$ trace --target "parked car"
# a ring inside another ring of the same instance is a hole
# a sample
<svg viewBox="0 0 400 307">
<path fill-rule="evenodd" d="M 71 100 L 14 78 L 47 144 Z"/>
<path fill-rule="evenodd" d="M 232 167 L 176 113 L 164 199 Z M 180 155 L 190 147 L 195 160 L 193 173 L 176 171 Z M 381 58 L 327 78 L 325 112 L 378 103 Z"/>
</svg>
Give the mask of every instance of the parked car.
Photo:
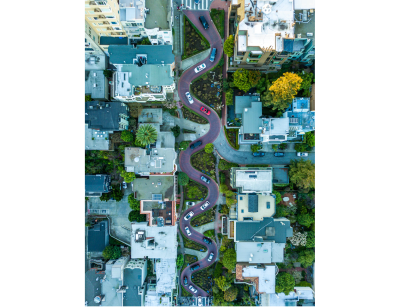
<svg viewBox="0 0 400 307">
<path fill-rule="evenodd" d="M 215 48 L 213 48 L 211 53 L 209 61 L 210 60 L 212 62 L 214 62 L 216 54 L 217 54 L 217 49 Z"/>
<path fill-rule="evenodd" d="M 127 188 L 127 184 L 124 180 L 122 184 L 122 185 L 125 190 Z"/>
<path fill-rule="evenodd" d="M 195 202 L 186 202 L 186 205 L 189 206 L 194 206 L 195 204 Z"/>
<path fill-rule="evenodd" d="M 202 64 L 201 64 L 194 69 L 195 72 L 197 73 L 205 69 L 206 68 L 206 64 L 204 63 Z"/>
<path fill-rule="evenodd" d="M 190 148 L 193 149 L 197 148 L 198 146 L 202 145 L 202 141 L 198 141 L 190 145 Z"/>
<path fill-rule="evenodd" d="M 299 152 L 298 151 L 297 156 L 302 157 L 307 157 L 308 155 L 308 153 L 303 152 Z"/>
<path fill-rule="evenodd" d="M 193 293 L 197 293 L 197 289 L 196 289 L 191 285 L 190 284 L 189 288 Z"/>
<path fill-rule="evenodd" d="M 198 296 L 198 305 L 196 306 L 203 306 L 203 304 L 202 297 L 200 296 Z"/>
<path fill-rule="evenodd" d="M 192 212 L 191 210 L 184 218 L 185 220 L 189 220 L 194 214 L 193 210 Z"/>
<path fill-rule="evenodd" d="M 200 16 L 199 19 L 203 26 L 206 31 L 209 27 L 209 26 L 204 16 Z"/>
<path fill-rule="evenodd" d="M 191 93 L 187 92 L 185 94 L 187 98 L 189 103 L 192 104 L 193 103 L 193 99 L 190 94 Z"/>
<path fill-rule="evenodd" d="M 203 241 L 204 243 L 208 244 L 212 244 L 212 242 L 209 238 L 205 237 L 204 236 Z"/>
<path fill-rule="evenodd" d="M 189 269 L 192 271 L 196 270 L 196 269 L 200 268 L 200 264 L 198 264 L 193 266 Z"/>
<path fill-rule="evenodd" d="M 203 105 L 200 109 L 201 111 L 207 115 L 210 115 L 211 114 L 210 110 L 206 109 Z"/>
<path fill-rule="evenodd" d="M 213 258 L 214 254 L 215 253 L 211 252 L 208 258 L 208 262 L 211 262 Z"/>
<path fill-rule="evenodd" d="M 188 284 L 188 280 L 186 276 L 184 278 L 184 286 L 187 286 Z"/>
<path fill-rule="evenodd" d="M 255 157 L 261 157 L 265 156 L 265 152 L 254 152 L 253 155 Z"/>
<path fill-rule="evenodd" d="M 276 157 L 283 157 L 285 155 L 284 152 L 275 152 L 274 155 Z"/>
<path fill-rule="evenodd" d="M 201 176 L 201 180 L 206 183 L 209 184 L 210 183 L 210 179 L 206 178 L 205 176 Z"/>
<path fill-rule="evenodd" d="M 209 201 L 207 201 L 200 207 L 202 209 L 200 210 L 204 210 L 208 205 L 210 205 Z"/>
<path fill-rule="evenodd" d="M 188 226 L 187 227 L 186 225 L 185 230 L 189 237 L 190 235 L 191 237 L 191 233 Z"/>
</svg>

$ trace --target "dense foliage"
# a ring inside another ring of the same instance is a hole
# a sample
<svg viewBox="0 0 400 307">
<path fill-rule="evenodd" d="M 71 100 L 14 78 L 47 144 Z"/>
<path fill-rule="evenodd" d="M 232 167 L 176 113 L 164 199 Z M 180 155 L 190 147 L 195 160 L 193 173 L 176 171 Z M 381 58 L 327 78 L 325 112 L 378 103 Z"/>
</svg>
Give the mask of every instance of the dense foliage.
<svg viewBox="0 0 400 307">
<path fill-rule="evenodd" d="M 149 124 L 143 124 L 145 125 L 141 125 L 137 131 L 136 136 L 136 140 L 137 140 L 144 146 L 154 143 L 157 139 L 157 131 L 155 127 L 153 125 Z"/>
<path fill-rule="evenodd" d="M 184 186 L 188 184 L 189 182 L 189 178 L 187 174 L 183 172 L 179 172 L 178 177 L 178 181 L 179 185 L 183 185 Z"/>
<path fill-rule="evenodd" d="M 276 280 L 276 285 L 275 292 L 278 293 L 284 293 L 287 295 L 294 289 L 295 283 L 294 277 L 288 273 L 284 272 L 281 272 L 277 275 Z"/>
<path fill-rule="evenodd" d="M 315 165 L 309 160 L 299 159 L 301 160 L 292 160 L 289 169 L 289 173 L 290 181 L 295 184 L 302 189 L 309 189 L 315 187 Z"/>
<path fill-rule="evenodd" d="M 102 253 L 103 258 L 107 260 L 112 259 L 116 259 L 120 258 L 122 254 L 121 252 L 121 248 L 118 246 L 113 245 L 109 245 L 107 246 L 106 246 Z"/>
<path fill-rule="evenodd" d="M 225 54 L 229 57 L 231 57 L 233 55 L 234 51 L 234 38 L 231 34 L 226 40 L 224 43 L 223 48 Z"/>
</svg>

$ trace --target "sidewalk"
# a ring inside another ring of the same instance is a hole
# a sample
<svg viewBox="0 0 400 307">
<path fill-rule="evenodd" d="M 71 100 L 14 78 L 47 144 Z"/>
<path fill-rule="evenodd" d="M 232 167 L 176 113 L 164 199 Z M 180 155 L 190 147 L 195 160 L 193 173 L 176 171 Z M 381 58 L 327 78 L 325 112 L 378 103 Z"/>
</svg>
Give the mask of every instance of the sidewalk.
<svg viewBox="0 0 400 307">
<path fill-rule="evenodd" d="M 185 253 L 185 254 L 189 254 L 192 255 L 197 256 L 197 259 L 200 260 L 206 257 L 208 252 L 207 251 L 203 252 L 202 252 L 195 250 L 187 248 L 184 249 Z"/>
<path fill-rule="evenodd" d="M 194 227 L 193 228 L 197 231 L 201 233 L 204 233 L 205 231 L 214 229 L 214 221 L 200 226 Z"/>
<path fill-rule="evenodd" d="M 209 48 L 193 56 L 182 61 L 180 65 L 180 69 L 185 70 L 200 62 L 204 60 L 209 56 L 210 52 L 211 49 Z"/>
</svg>

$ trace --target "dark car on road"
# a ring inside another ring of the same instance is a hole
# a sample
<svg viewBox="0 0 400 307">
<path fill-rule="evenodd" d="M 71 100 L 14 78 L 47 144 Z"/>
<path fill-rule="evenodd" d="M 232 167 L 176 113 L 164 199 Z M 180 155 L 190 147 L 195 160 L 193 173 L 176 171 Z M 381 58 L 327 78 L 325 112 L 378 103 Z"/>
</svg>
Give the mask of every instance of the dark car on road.
<svg viewBox="0 0 400 307">
<path fill-rule="evenodd" d="M 199 268 L 200 268 L 200 264 L 198 264 L 196 265 L 191 267 L 190 270 L 193 271 Z"/>
<path fill-rule="evenodd" d="M 194 149 L 200 146 L 201 144 L 202 146 L 202 141 L 198 141 L 190 145 L 190 148 L 193 149 Z"/>
<path fill-rule="evenodd" d="M 188 284 L 188 280 L 186 276 L 184 278 L 184 286 L 187 286 Z"/>
<path fill-rule="evenodd" d="M 274 155 L 276 157 L 284 157 L 285 153 L 284 155 L 284 152 L 275 152 Z"/>
<path fill-rule="evenodd" d="M 217 49 L 215 48 L 213 48 L 211 53 L 209 61 L 210 60 L 212 62 L 214 62 L 216 54 L 217 54 Z"/>
<path fill-rule="evenodd" d="M 205 237 L 203 238 L 203 242 L 205 242 L 207 244 L 212 244 L 212 242 L 209 238 Z"/>
<path fill-rule="evenodd" d="M 201 180 L 204 182 L 208 184 L 210 183 L 210 179 L 205 177 L 206 176 L 201 176 Z"/>
<path fill-rule="evenodd" d="M 209 26 L 204 16 L 200 16 L 199 19 L 203 26 L 206 31 L 209 27 Z"/>
<path fill-rule="evenodd" d="M 254 152 L 253 155 L 255 157 L 261 157 L 265 156 L 265 153 L 263 152 Z"/>
</svg>

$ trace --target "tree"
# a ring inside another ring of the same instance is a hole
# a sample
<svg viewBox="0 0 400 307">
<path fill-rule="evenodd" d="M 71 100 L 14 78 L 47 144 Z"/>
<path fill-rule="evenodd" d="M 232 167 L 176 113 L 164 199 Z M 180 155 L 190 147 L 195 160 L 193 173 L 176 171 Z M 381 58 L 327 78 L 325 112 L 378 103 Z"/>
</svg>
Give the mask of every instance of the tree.
<svg viewBox="0 0 400 307">
<path fill-rule="evenodd" d="M 306 246 L 308 248 L 314 248 L 315 246 L 315 232 L 313 231 L 309 231 L 307 235 L 307 239 Z"/>
<path fill-rule="evenodd" d="M 224 292 L 224 299 L 229 302 L 234 301 L 236 298 L 238 294 L 239 289 L 233 286 L 228 289 L 228 290 Z"/>
<path fill-rule="evenodd" d="M 223 267 L 221 262 L 217 262 L 216 266 L 213 273 L 213 277 L 216 278 L 220 276 L 221 276 L 222 272 L 222 267 Z"/>
<path fill-rule="evenodd" d="M 207 144 L 206 144 L 205 148 L 205 152 L 210 154 L 211 153 L 212 153 L 214 149 L 214 145 L 211 143 Z"/>
<path fill-rule="evenodd" d="M 140 201 L 136 199 L 135 200 L 134 193 L 131 193 L 128 197 L 128 202 L 129 204 L 131 209 L 136 211 L 140 211 Z"/>
<path fill-rule="evenodd" d="M 91 225 L 91 223 L 90 222 L 86 222 L 85 225 L 85 227 L 90 227 Z"/>
<path fill-rule="evenodd" d="M 292 101 L 295 96 L 300 88 L 302 80 L 297 74 L 293 73 L 286 72 L 282 76 L 272 83 L 268 90 L 265 94 L 260 97 L 266 107 L 271 105 L 273 110 L 283 110 L 287 108 Z"/>
<path fill-rule="evenodd" d="M 279 145 L 275 144 L 273 146 L 272 144 L 272 149 L 276 152 L 278 150 L 278 146 Z"/>
<path fill-rule="evenodd" d="M 119 246 L 111 245 L 107 245 L 109 246 L 106 246 L 102 253 L 103 258 L 108 259 L 106 260 L 112 259 L 116 259 L 120 258 L 122 254 Z"/>
<path fill-rule="evenodd" d="M 281 193 L 277 191 L 273 190 L 272 194 L 276 195 L 275 196 L 275 203 L 278 204 L 282 201 Z"/>
<path fill-rule="evenodd" d="M 314 132 L 307 132 L 306 134 L 305 132 L 306 144 L 310 147 L 315 147 L 315 136 Z"/>
<path fill-rule="evenodd" d="M 294 289 L 295 283 L 294 277 L 288 273 L 284 272 L 279 272 L 276 278 L 276 285 L 275 292 L 278 293 L 284 293 L 287 295 Z"/>
<path fill-rule="evenodd" d="M 190 141 L 182 141 L 181 143 L 180 141 L 179 148 L 182 150 L 186 150 L 188 147 L 190 143 Z"/>
<path fill-rule="evenodd" d="M 236 70 L 233 75 L 234 79 L 234 85 L 239 89 L 244 91 L 245 92 L 249 91 L 252 86 L 252 85 L 249 80 L 249 71 L 245 69 L 241 68 L 237 70 Z"/>
<path fill-rule="evenodd" d="M 296 143 L 294 147 L 297 152 L 306 152 L 307 150 L 307 145 L 303 143 Z"/>
<path fill-rule="evenodd" d="M 219 277 L 214 279 L 215 283 L 218 287 L 220 289 L 223 291 L 225 291 L 231 287 L 231 284 L 227 281 L 225 276 L 219 276 Z"/>
<path fill-rule="evenodd" d="M 85 95 L 85 102 L 92 101 L 91 95 L 89 94 L 87 95 Z"/>
<path fill-rule="evenodd" d="M 136 43 L 139 45 L 151 45 L 151 43 L 148 37 L 144 37 L 144 38 Z"/>
<path fill-rule="evenodd" d="M 133 142 L 134 138 L 134 136 L 130 131 L 126 130 L 122 131 L 121 135 L 121 139 L 126 142 Z"/>
<path fill-rule="evenodd" d="M 258 144 L 252 144 L 251 146 L 251 150 L 253 153 L 257 152 L 262 149 L 262 145 Z"/>
<path fill-rule="evenodd" d="M 297 221 L 299 224 L 304 226 L 308 228 L 309 227 L 315 222 L 314 217 L 308 213 L 304 213 L 297 216 Z"/>
<path fill-rule="evenodd" d="M 153 125 L 149 124 L 143 124 L 145 125 L 141 125 L 137 131 L 136 135 L 136 139 L 144 146 L 154 143 L 157 139 L 157 131 Z"/>
<path fill-rule="evenodd" d="M 229 207 L 225 204 L 223 204 L 221 209 L 221 213 L 226 215 L 229 214 Z"/>
<path fill-rule="evenodd" d="M 109 70 L 107 70 L 107 69 L 103 71 L 104 76 L 107 78 L 111 78 L 113 75 L 113 71 Z"/>
<path fill-rule="evenodd" d="M 223 159 L 220 159 L 220 161 L 218 165 L 218 168 L 221 170 L 228 170 L 232 167 L 236 167 L 240 166 L 236 163 L 232 163 L 227 161 Z"/>
<path fill-rule="evenodd" d="M 189 178 L 187 174 L 183 172 L 179 172 L 178 177 L 178 181 L 179 185 L 183 185 L 184 186 L 188 184 L 189 182 Z"/>
<path fill-rule="evenodd" d="M 303 267 L 306 268 L 312 265 L 315 259 L 315 254 L 313 249 L 307 249 L 300 252 L 297 261 L 300 262 Z"/>
<path fill-rule="evenodd" d="M 281 150 L 285 150 L 287 147 L 288 146 L 287 143 L 283 143 L 279 144 L 278 148 Z"/>
<path fill-rule="evenodd" d="M 223 258 L 223 264 L 228 270 L 232 270 L 235 269 L 236 265 L 236 251 L 233 249 L 229 249 L 224 253 Z"/>
<path fill-rule="evenodd" d="M 307 97 L 311 95 L 310 90 L 314 75 L 312 74 L 314 73 L 303 73 L 301 76 L 302 80 L 300 88 L 300 90 L 303 90 L 303 94 L 302 97 Z"/>
<path fill-rule="evenodd" d="M 128 220 L 131 222 L 135 221 L 139 222 L 143 222 L 146 221 L 146 215 L 140 214 L 140 211 L 133 210 L 129 213 L 128 218 Z"/>
<path fill-rule="evenodd" d="M 220 248 L 220 252 L 225 252 L 227 248 L 225 246 L 221 246 Z"/>
<path fill-rule="evenodd" d="M 249 73 L 249 82 L 251 83 L 252 87 L 256 86 L 261 78 L 261 72 L 257 70 L 250 70 Z"/>
<path fill-rule="evenodd" d="M 171 127 L 171 131 L 172 131 L 175 138 L 176 138 L 180 135 L 181 131 L 180 126 L 177 125 L 175 126 L 172 128 Z"/>
<path fill-rule="evenodd" d="M 100 197 L 100 201 L 105 201 L 106 203 L 109 199 L 110 200 L 111 195 L 110 194 L 112 193 L 103 193 Z"/>
<path fill-rule="evenodd" d="M 289 169 L 289 173 L 290 181 L 298 186 L 299 188 L 306 189 L 315 188 L 315 165 L 309 160 L 299 159 L 301 160 L 292 160 Z"/>
<path fill-rule="evenodd" d="M 176 265 L 177 269 L 180 269 L 183 265 L 184 263 L 184 259 L 182 254 L 180 254 L 177 256 Z"/>
<path fill-rule="evenodd" d="M 122 190 L 120 189 L 119 185 L 115 185 L 113 186 L 112 187 L 111 196 L 113 197 L 116 202 L 118 202 L 122 200 L 124 194 Z"/>
<path fill-rule="evenodd" d="M 276 207 L 276 211 L 275 218 L 281 217 L 285 217 L 289 215 L 290 213 L 287 209 L 287 207 L 286 206 L 278 205 Z"/>
<path fill-rule="evenodd" d="M 226 198 L 226 204 L 229 208 L 230 207 L 238 202 L 237 201 L 235 198 Z"/>
<path fill-rule="evenodd" d="M 231 34 L 224 43 L 223 49 L 225 54 L 229 57 L 231 57 L 233 55 L 234 51 L 234 38 Z"/>
<path fill-rule="evenodd" d="M 120 174 L 120 175 L 124 180 L 127 183 L 129 183 L 133 181 L 136 177 L 134 172 L 127 172 L 122 166 L 118 166 L 118 170 Z"/>
<path fill-rule="evenodd" d="M 225 91 L 225 101 L 226 105 L 233 105 L 234 90 L 231 88 L 229 88 L 229 89 Z"/>
</svg>

